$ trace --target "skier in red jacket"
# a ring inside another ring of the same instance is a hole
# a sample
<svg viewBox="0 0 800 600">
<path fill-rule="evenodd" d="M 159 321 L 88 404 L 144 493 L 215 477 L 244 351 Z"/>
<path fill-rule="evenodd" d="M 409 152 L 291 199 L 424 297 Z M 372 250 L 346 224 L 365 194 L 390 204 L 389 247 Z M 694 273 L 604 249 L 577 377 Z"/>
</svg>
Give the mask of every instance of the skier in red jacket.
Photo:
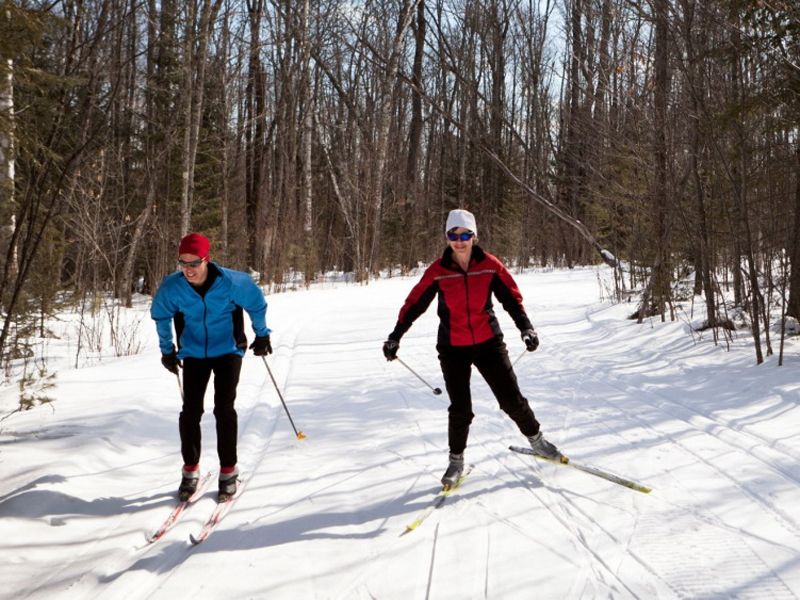
<svg viewBox="0 0 800 600">
<path fill-rule="evenodd" d="M 502 410 L 508 414 L 527 438 L 536 453 L 551 459 L 561 459 L 561 452 L 541 435 L 540 426 L 526 398 L 521 394 L 492 304 L 492 293 L 512 318 L 521 334 L 528 351 L 535 351 L 539 344 L 538 337 L 525 311 L 521 294 L 510 273 L 499 260 L 476 245 L 477 229 L 474 216 L 466 210 L 454 210 L 449 213 L 446 225 L 447 247 L 441 257 L 428 267 L 419 283 L 413 288 L 400 311 L 397 324 L 382 347 L 388 361 L 396 359 L 400 340 L 419 316 L 424 313 L 434 298 L 438 297 L 438 315 L 440 319 L 437 343 L 440 364 L 450 400 L 448 425 L 449 465 L 442 479 L 445 488 L 455 484 L 461 476 L 470 424 L 473 418 L 470 384 L 471 368 L 475 366 L 491 388 Z"/>
</svg>

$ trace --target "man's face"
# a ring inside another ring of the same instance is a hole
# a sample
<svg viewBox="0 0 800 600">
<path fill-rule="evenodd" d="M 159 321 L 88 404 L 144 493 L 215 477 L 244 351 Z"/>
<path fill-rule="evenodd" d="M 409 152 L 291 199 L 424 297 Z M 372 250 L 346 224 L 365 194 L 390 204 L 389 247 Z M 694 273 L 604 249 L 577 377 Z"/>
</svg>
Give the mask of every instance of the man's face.
<svg viewBox="0 0 800 600">
<path fill-rule="evenodd" d="M 195 286 L 202 285 L 207 278 L 208 270 L 208 264 L 206 260 L 202 259 L 198 256 L 191 254 L 181 254 L 179 257 L 179 265 L 185 277 L 189 283 Z"/>
</svg>

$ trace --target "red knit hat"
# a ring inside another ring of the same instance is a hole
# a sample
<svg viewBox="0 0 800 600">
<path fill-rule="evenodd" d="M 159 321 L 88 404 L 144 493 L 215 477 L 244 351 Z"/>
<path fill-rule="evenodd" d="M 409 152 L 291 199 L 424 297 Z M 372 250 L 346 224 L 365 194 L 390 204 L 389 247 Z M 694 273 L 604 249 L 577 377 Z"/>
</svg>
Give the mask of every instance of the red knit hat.
<svg viewBox="0 0 800 600">
<path fill-rule="evenodd" d="M 191 254 L 203 259 L 208 259 L 209 257 L 210 243 L 208 238 L 198 233 L 190 233 L 183 238 L 180 243 L 178 254 Z"/>
</svg>

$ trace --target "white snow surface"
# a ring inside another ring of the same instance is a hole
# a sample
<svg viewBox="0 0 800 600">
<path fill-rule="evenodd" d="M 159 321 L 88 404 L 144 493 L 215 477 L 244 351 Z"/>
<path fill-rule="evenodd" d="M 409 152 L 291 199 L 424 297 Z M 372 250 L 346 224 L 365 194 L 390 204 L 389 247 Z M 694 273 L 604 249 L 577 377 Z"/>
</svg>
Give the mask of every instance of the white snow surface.
<svg viewBox="0 0 800 600">
<path fill-rule="evenodd" d="M 359 284 L 332 283 L 266 297 L 275 353 L 267 359 L 296 425 L 307 437 L 298 441 L 262 360 L 247 353 L 238 394 L 240 468 L 245 487 L 235 506 L 206 541 L 195 547 L 188 542 L 215 505 L 215 483 L 161 540 L 149 546 L 144 541 L 173 507 L 181 466 L 177 425 L 180 399 L 176 378 L 162 368 L 146 296 L 129 312 L 139 320 L 142 353 L 117 359 L 111 353 L 75 369 L 75 314 L 53 324 L 60 337 L 46 342 L 48 370 L 57 372 L 52 404 L 13 414 L 0 423 L 0 596 L 6 598 L 162 598 L 379 599 L 800 598 L 800 342 L 788 339 L 783 367 L 773 355 L 758 367 L 750 334 L 738 331 L 729 346 L 689 331 L 689 304 L 678 322 L 626 320 L 635 307 L 603 300 L 612 272 L 606 267 L 568 270 L 533 270 L 515 275 L 542 343 L 538 351 L 528 354 L 508 316 L 496 305 L 519 381 L 548 438 L 573 459 L 614 472 L 654 488 L 647 495 L 583 473 L 510 452 L 508 445 L 527 443 L 477 374 L 473 377 L 474 419 L 466 457 L 475 468 L 464 484 L 414 532 L 400 535 L 436 495 L 447 460 L 447 395 L 437 396 L 399 363 L 385 361 L 380 348 L 418 274 Z M 438 322 L 433 305 L 402 340 L 399 356 L 433 387 L 444 387 L 434 346 Z M 210 385 L 204 420 L 203 471 L 217 468 Z M 16 408 L 18 388 L 0 389 L 3 415 Z"/>
</svg>

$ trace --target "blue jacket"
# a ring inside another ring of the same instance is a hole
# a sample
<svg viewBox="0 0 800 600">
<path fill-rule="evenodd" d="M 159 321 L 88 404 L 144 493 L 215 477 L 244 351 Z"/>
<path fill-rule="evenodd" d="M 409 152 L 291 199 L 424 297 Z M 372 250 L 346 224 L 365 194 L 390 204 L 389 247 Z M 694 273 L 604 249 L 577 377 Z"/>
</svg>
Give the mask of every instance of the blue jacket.
<svg viewBox="0 0 800 600">
<path fill-rule="evenodd" d="M 253 330 L 257 336 L 270 335 L 265 319 L 267 304 L 260 289 L 246 273 L 223 268 L 211 262 L 209 268 L 215 267 L 220 273 L 203 297 L 186 279 L 181 271 L 165 277 L 155 295 L 150 312 L 158 331 L 160 351 L 168 355 L 173 349 L 172 320 L 175 324 L 179 358 L 208 358 L 231 354 L 243 356 L 247 346 L 242 309 L 247 311 L 251 319 Z"/>
</svg>

